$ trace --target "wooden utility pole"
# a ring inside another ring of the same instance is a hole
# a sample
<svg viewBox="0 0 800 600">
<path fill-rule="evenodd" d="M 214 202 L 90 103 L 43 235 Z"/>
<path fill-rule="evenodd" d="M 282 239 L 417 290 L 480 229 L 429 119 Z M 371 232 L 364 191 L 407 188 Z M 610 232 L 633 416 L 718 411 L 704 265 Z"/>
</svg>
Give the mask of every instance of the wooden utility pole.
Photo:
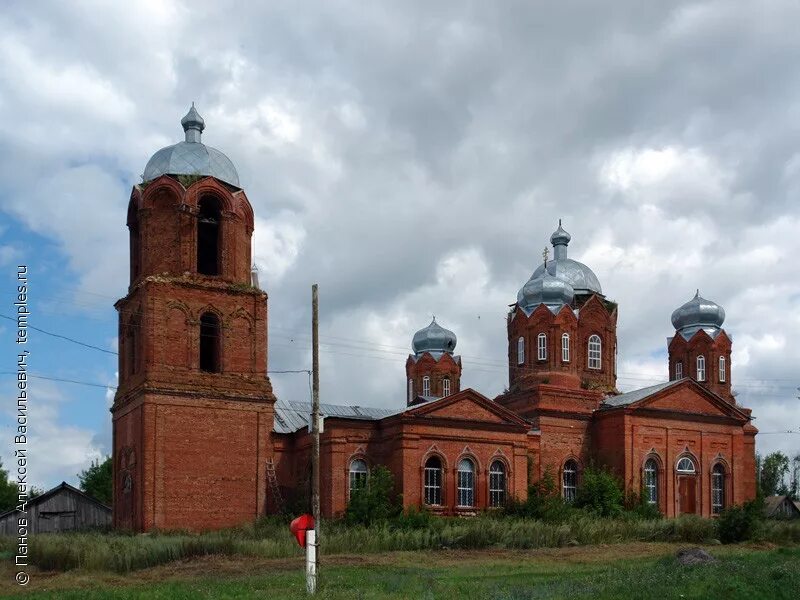
<svg viewBox="0 0 800 600">
<path fill-rule="evenodd" d="M 319 346 L 318 323 L 318 285 L 313 283 L 312 288 L 312 425 L 312 510 L 314 521 L 314 531 L 313 548 L 314 554 L 308 580 L 308 590 L 312 595 L 316 592 L 319 562 L 320 532 L 320 432 L 319 381 Z"/>
</svg>

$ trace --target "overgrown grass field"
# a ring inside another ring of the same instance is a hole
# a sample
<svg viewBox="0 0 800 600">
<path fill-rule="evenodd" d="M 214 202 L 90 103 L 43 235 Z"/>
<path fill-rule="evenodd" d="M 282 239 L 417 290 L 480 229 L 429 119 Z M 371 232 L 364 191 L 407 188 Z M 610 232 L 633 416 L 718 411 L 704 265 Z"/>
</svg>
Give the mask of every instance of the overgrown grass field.
<svg viewBox="0 0 800 600">
<path fill-rule="evenodd" d="M 708 547 L 718 560 L 711 564 L 683 566 L 674 557 L 677 545 L 632 543 L 624 545 L 579 547 L 550 550 L 482 551 L 459 550 L 342 557 L 323 563 L 318 597 L 328 599 L 470 599 L 513 600 L 569 598 L 574 599 L 718 599 L 795 599 L 800 588 L 800 548 Z M 53 576 L 35 572 L 31 590 L 14 590 L 14 595 L 34 599 L 92 600 L 107 599 L 129 600 L 138 599 L 168 600 L 255 598 L 285 599 L 306 598 L 301 560 L 265 561 L 258 559 L 212 557 L 126 575 L 119 575 L 76 571 Z M 3 568 L 3 580 L 8 573 L 8 564 Z M 0 589 L 11 592 L 9 583 Z"/>
<path fill-rule="evenodd" d="M 584 514 L 578 514 L 561 522 L 549 522 L 531 518 L 482 516 L 468 519 L 446 518 L 431 518 L 403 520 L 368 526 L 350 525 L 340 521 L 323 523 L 322 552 L 326 555 L 450 549 L 528 549 L 633 542 L 663 542 L 708 543 L 719 538 L 716 521 L 692 516 L 670 519 L 602 518 Z M 195 557 L 215 555 L 269 558 L 301 557 L 301 551 L 289 533 L 286 521 L 268 517 L 251 526 L 209 533 L 154 533 L 142 535 L 128 535 L 116 533 L 80 533 L 33 536 L 30 541 L 30 563 L 45 571 L 64 571 L 75 569 L 123 573 Z M 778 544 L 800 544 L 800 522 L 759 521 L 750 539 Z M 0 540 L 0 551 L 11 552 L 16 541 L 12 538 Z"/>
</svg>

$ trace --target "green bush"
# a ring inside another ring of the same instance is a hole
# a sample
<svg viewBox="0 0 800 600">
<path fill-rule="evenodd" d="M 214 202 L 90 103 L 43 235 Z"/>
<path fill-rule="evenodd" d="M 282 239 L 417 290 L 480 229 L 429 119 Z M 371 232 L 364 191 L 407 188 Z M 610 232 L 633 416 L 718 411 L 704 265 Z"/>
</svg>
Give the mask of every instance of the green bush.
<svg viewBox="0 0 800 600">
<path fill-rule="evenodd" d="M 624 496 L 622 485 L 609 469 L 588 466 L 583 472 L 581 481 L 577 491 L 575 506 L 579 508 L 584 508 L 596 515 L 606 517 L 619 516 L 623 510 L 623 500 Z"/>
<path fill-rule="evenodd" d="M 389 469 L 383 466 L 378 466 L 370 471 L 366 485 L 351 491 L 350 499 L 345 514 L 345 521 L 349 524 L 357 524 L 368 525 L 384 522 L 401 514 L 402 510 L 402 504 L 394 493 L 394 485 L 393 476 Z"/>
<path fill-rule="evenodd" d="M 537 519 L 552 523 L 561 523 L 575 516 L 577 512 L 575 507 L 565 502 L 557 492 L 555 481 L 550 470 L 546 470 L 540 480 L 529 487 L 527 498 L 524 502 L 512 497 L 508 499 L 503 510 L 498 512 L 496 516 L 507 516 Z"/>
<path fill-rule="evenodd" d="M 723 510 L 716 522 L 719 538 L 724 543 L 734 543 L 753 539 L 761 518 L 761 507 L 759 502 L 755 501 L 751 501 L 740 506 L 736 505 Z"/>
</svg>

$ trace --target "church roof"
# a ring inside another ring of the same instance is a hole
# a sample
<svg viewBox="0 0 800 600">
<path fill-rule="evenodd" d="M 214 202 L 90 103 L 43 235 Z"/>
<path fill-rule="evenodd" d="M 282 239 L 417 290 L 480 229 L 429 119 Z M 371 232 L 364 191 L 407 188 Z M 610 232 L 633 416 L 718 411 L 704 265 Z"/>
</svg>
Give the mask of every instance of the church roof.
<svg viewBox="0 0 800 600">
<path fill-rule="evenodd" d="M 655 385 L 631 391 L 620 395 L 607 397 L 603 402 L 604 407 L 616 407 L 629 405 L 637 402 L 680 383 L 682 379 L 662 383 Z"/>
<path fill-rule="evenodd" d="M 310 424 L 311 403 L 281 400 L 277 400 L 274 406 L 274 419 L 273 432 L 278 433 L 293 433 L 306 427 Z M 320 414 L 324 417 L 335 417 L 351 419 L 372 421 L 381 419 L 404 411 L 406 407 L 395 409 L 385 409 L 365 407 L 353 405 L 320 404 Z"/>
<path fill-rule="evenodd" d="M 211 176 L 236 187 L 240 187 L 238 172 L 229 158 L 219 150 L 201 143 L 201 135 L 205 126 L 203 120 L 193 105 L 183 118 L 181 123 L 185 132 L 185 141 L 158 150 L 149 160 L 144 170 L 143 177 L 144 182 L 150 181 L 162 175 L 198 175 Z"/>
</svg>

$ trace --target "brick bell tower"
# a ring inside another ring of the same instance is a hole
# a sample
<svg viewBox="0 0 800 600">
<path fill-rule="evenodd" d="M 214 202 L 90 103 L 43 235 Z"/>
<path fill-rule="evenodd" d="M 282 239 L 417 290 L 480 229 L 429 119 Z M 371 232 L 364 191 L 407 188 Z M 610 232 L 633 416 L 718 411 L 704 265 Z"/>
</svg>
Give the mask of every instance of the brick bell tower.
<svg viewBox="0 0 800 600">
<path fill-rule="evenodd" d="M 696 296 L 674 311 L 671 318 L 676 334 L 668 340 L 670 381 L 689 376 L 730 403 L 735 403 L 731 390 L 731 375 L 730 370 L 731 360 L 732 340 L 722 327 L 725 317 L 725 310 L 714 302 L 702 298 L 697 290 Z"/>
<path fill-rule="evenodd" d="M 200 142 L 205 123 L 193 106 L 181 121 L 186 140 L 157 151 L 146 165 L 141 184 L 133 186 L 127 216 L 130 239 L 130 284 L 127 295 L 115 304 L 119 317 L 119 385 L 111 411 L 113 416 L 114 526 L 142 532 L 153 529 L 213 529 L 246 523 L 264 513 L 266 490 L 265 460 L 270 453 L 274 398 L 267 372 L 267 294 L 251 284 L 251 241 L 255 217 L 232 162 L 221 152 Z"/>
<path fill-rule="evenodd" d="M 434 317 L 430 325 L 418 331 L 413 337 L 412 346 L 413 353 L 409 355 L 406 364 L 407 388 L 407 404 L 410 406 L 434 399 L 445 397 L 460 391 L 460 379 L 462 368 L 461 357 L 454 355 L 457 338 L 453 332 L 442 327 L 437 323 Z"/>
</svg>

